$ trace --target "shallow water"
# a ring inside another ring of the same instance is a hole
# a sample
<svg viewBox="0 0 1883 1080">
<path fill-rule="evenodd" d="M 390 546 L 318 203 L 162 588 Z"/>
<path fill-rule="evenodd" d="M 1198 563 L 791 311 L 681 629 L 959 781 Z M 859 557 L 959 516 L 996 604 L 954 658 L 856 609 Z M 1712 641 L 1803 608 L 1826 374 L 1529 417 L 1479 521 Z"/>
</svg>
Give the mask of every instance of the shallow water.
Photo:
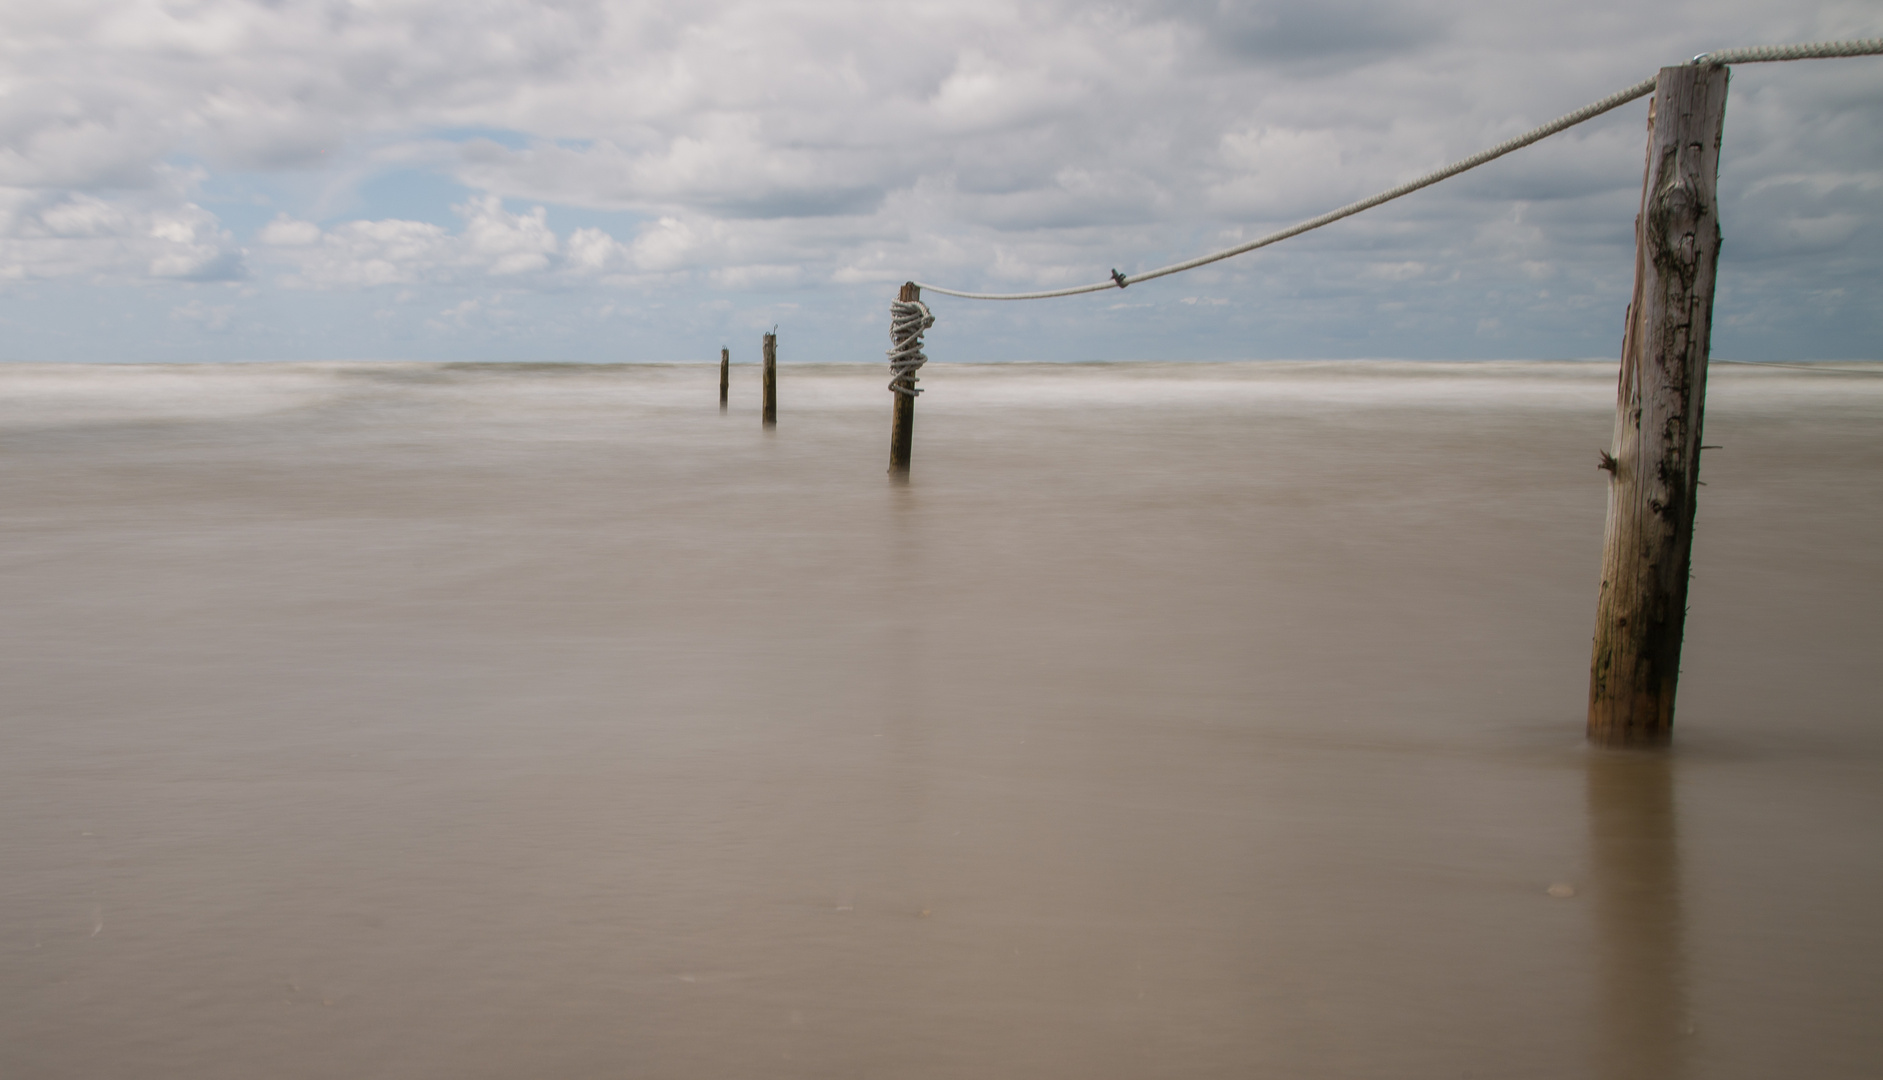
<svg viewBox="0 0 1883 1080">
<path fill-rule="evenodd" d="M 0 1077 L 472 1077 L 1869 1077 L 1883 1070 L 1883 674 L 1883 373 L 1715 369 L 1677 745 L 1670 754 L 1591 753 L 1580 741 L 1614 388 L 1611 364 L 1349 364 L 928 368 L 912 485 L 884 480 L 889 402 L 877 368 L 785 367 L 778 429 L 760 430 L 753 369 L 735 370 L 733 410 L 717 412 L 715 368 L 390 366 L 0 367 L 0 736 Z"/>
</svg>

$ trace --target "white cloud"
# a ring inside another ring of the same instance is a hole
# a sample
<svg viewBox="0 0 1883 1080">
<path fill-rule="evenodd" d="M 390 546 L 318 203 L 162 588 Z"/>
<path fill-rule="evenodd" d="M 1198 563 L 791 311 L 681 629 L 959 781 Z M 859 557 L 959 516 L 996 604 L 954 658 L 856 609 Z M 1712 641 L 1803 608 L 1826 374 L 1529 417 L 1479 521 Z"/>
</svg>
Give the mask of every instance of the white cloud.
<svg viewBox="0 0 1883 1080">
<path fill-rule="evenodd" d="M 291 268 L 289 282 L 316 287 L 371 286 L 418 283 L 458 268 L 463 261 L 461 243 L 442 227 L 428 223 L 400 220 L 352 221 L 319 233 L 319 242 L 285 245 L 266 254 L 270 262 Z M 280 222 L 276 234 L 304 235 L 311 222 Z"/>
<path fill-rule="evenodd" d="M 570 236 L 566 246 L 567 260 L 572 269 L 580 273 L 601 273 L 621 267 L 627 260 L 626 249 L 618 240 L 599 228 L 589 227 L 575 230 Z"/>
<path fill-rule="evenodd" d="M 23 280 L 79 276 L 97 280 L 125 281 L 155 279 L 191 281 L 234 280 L 248 275 L 243 252 L 215 216 L 193 203 L 173 199 L 163 192 L 105 198 L 81 192 L 50 192 L 0 187 L 0 278 Z"/>
<path fill-rule="evenodd" d="M 597 228 L 576 231 L 566 258 L 563 244 L 547 224 L 546 210 L 539 205 L 520 215 L 506 211 L 497 197 L 481 194 L 454 208 L 464 222 L 457 233 L 428 222 L 393 219 L 348 221 L 324 229 L 311 222 L 279 215 L 257 234 L 264 247 L 257 257 L 286 270 L 290 284 L 319 289 L 468 281 L 486 277 L 538 277 L 551 274 L 574 276 L 598 273 L 622 262 L 622 246 Z"/>
<path fill-rule="evenodd" d="M 654 0 L 272 0 L 71 0 L 0 7 L 0 275 L 16 280 L 204 281 L 248 273 L 240 242 L 215 215 L 218 185 L 259 184 L 285 216 L 244 226 L 259 272 L 299 288 L 657 288 L 756 292 L 925 278 L 995 288 L 1071 283 L 1178 259 L 1338 205 L 1494 142 L 1707 47 L 1883 33 L 1876 7 L 1829 0 L 1684 0 L 1648 7 L 1617 0 L 1510 5 L 1480 0 L 960 0 L 946 5 L 856 0 L 701 0 L 684 8 Z M 1638 107 L 1394 206 L 1218 271 L 1202 288 L 1260 290 L 1278 305 L 1304 291 L 1373 290 L 1370 302 L 1484 303 L 1485 288 L 1438 290 L 1447 282 L 1547 279 L 1564 309 L 1609 295 L 1639 188 Z M 1748 68 L 1736 73 L 1721 201 L 1730 213 L 1728 257 L 1836 262 L 1840 275 L 1877 278 L 1883 257 L 1870 254 L 1883 216 L 1883 59 Z M 362 193 L 375 176 L 401 168 L 460 182 L 458 220 Z M 555 227 L 559 208 L 631 213 L 634 225 Z"/>
<path fill-rule="evenodd" d="M 468 259 L 495 275 L 508 275 L 545 270 L 559 250 L 559 241 L 546 225 L 546 208 L 537 206 L 524 216 L 505 213 L 498 198 L 486 195 L 461 208 L 467 218 L 463 241 Z"/>
<path fill-rule="evenodd" d="M 261 243 L 279 247 L 307 247 L 320 242 L 322 230 L 312 222 L 298 221 L 283 214 L 278 216 L 261 230 L 257 237 Z"/>
</svg>

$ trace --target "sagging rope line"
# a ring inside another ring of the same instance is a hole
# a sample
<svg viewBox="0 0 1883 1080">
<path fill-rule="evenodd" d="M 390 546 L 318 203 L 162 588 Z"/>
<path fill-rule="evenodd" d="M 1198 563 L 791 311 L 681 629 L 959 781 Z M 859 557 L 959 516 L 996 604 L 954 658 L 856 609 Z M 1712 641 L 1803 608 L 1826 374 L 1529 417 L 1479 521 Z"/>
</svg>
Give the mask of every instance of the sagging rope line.
<svg viewBox="0 0 1883 1080">
<path fill-rule="evenodd" d="M 891 332 L 893 347 L 887 352 L 893 376 L 888 388 L 893 392 L 912 397 L 922 392 L 915 386 L 917 373 L 927 360 L 922 350 L 922 333 L 934 324 L 935 318 L 921 301 L 904 301 L 899 299 L 891 302 L 892 321 Z"/>
<path fill-rule="evenodd" d="M 960 298 L 984 300 L 1022 300 L 1051 298 L 1108 290 L 1193 269 L 1245 253 L 1294 237 L 1398 198 L 1484 164 L 1654 92 L 1657 78 L 1649 78 L 1514 138 L 1391 189 L 1244 244 L 1140 274 L 1126 275 L 1114 269 L 1108 281 L 1057 290 L 1009 294 L 971 293 L 918 282 L 922 289 Z M 1695 57 L 1692 63 L 1716 65 L 1883 54 L 1883 37 L 1842 42 L 1750 47 L 1708 53 Z"/>
</svg>

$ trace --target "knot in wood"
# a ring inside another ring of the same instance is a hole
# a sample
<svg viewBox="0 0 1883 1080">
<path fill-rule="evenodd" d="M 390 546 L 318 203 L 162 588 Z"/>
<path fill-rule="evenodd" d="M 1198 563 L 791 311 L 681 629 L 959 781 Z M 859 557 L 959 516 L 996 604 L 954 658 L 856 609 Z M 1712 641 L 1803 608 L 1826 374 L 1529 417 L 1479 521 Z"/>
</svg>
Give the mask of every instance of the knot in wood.
<svg viewBox="0 0 1883 1080">
<path fill-rule="evenodd" d="M 1699 256 L 1698 233 L 1711 209 L 1685 176 L 1675 176 L 1657 189 L 1648 207 L 1648 237 L 1650 252 L 1657 268 L 1674 275 L 1686 286 L 1691 286 Z"/>
</svg>

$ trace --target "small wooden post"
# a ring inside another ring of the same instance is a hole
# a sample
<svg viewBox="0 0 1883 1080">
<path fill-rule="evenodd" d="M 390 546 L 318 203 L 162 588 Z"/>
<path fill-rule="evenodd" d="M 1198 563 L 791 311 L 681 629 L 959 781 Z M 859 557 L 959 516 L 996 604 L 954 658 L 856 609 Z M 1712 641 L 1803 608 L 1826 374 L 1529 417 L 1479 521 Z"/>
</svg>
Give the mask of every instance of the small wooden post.
<svg viewBox="0 0 1883 1080">
<path fill-rule="evenodd" d="M 1653 746 L 1670 741 L 1687 602 L 1713 296 L 1720 240 L 1715 191 L 1729 73 L 1719 65 L 1687 65 L 1661 69 L 1649 117 L 1650 134 L 1641 210 L 1636 222 L 1637 260 L 1633 298 L 1628 312 L 1621 359 L 1614 440 L 1599 466 L 1611 474 L 1600 593 L 1593 647 L 1587 731 L 1590 742 L 1612 746 Z"/>
<path fill-rule="evenodd" d="M 912 393 L 893 392 L 893 402 L 890 471 L 891 476 L 906 478 L 910 470 L 916 395 Z M 920 301 L 920 287 L 911 281 L 901 287 L 898 299 L 905 302 Z M 912 389 L 915 381 L 914 376 L 906 378 L 906 386 Z"/>
<path fill-rule="evenodd" d="M 719 403 L 722 413 L 728 409 L 729 386 L 729 349 L 722 347 L 721 362 L 719 376 Z"/>
<path fill-rule="evenodd" d="M 765 427 L 776 426 L 776 333 L 768 333 L 763 336 L 763 384 L 762 422 Z"/>
</svg>

